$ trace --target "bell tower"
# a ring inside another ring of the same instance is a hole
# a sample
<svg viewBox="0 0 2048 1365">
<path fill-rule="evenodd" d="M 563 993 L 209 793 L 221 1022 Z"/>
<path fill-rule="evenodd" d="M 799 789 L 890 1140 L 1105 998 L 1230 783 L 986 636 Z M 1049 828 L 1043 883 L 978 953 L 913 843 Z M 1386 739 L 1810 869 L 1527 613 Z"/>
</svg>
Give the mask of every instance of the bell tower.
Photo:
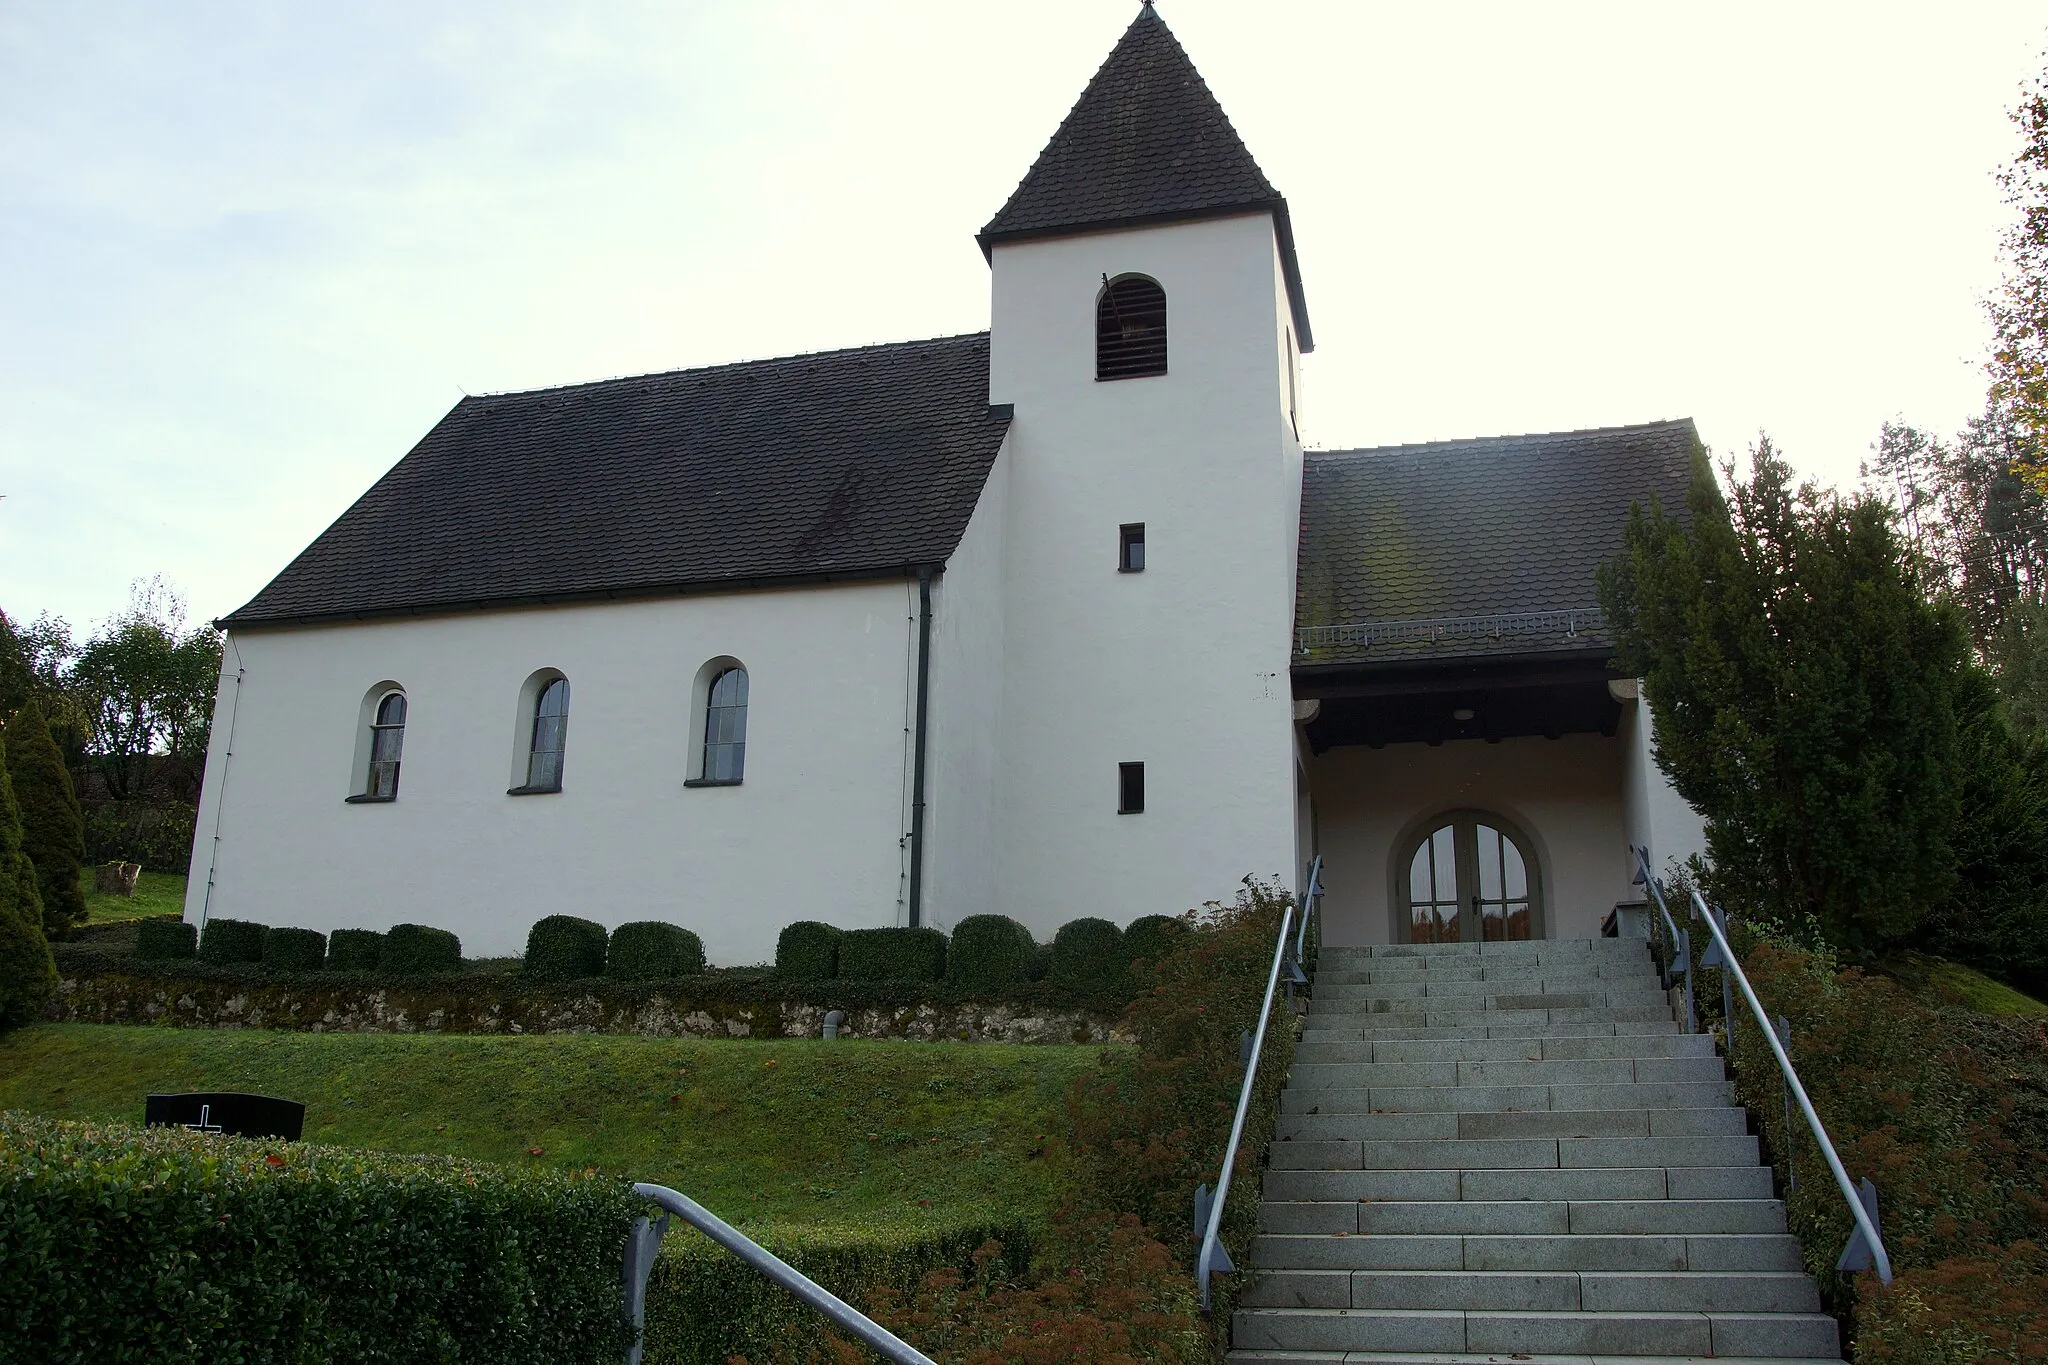
<svg viewBox="0 0 2048 1365">
<path fill-rule="evenodd" d="M 1014 407 L 1008 445 L 1003 672 L 994 809 L 994 906 L 1044 934 L 1080 914 L 1127 920 L 1228 897 L 1245 874 L 1297 881 L 1297 760 L 1289 675 L 1301 467 L 1295 408 L 1294 358 L 1313 344 L 1287 210 L 1163 19 L 1145 4 L 1010 198 L 978 237 L 992 271 L 991 402 Z"/>
</svg>

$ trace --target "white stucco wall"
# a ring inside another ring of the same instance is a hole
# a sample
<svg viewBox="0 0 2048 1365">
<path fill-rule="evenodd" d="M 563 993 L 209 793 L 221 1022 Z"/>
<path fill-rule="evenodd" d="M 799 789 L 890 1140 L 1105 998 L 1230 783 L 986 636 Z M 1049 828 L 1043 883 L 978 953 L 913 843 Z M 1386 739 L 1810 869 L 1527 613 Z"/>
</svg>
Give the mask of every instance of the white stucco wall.
<svg viewBox="0 0 2048 1365">
<path fill-rule="evenodd" d="M 1625 746 L 1620 738 L 1571 734 L 1555 740 L 1522 737 L 1492 744 L 1479 740 L 1332 749 L 1316 758 L 1313 775 L 1320 850 L 1325 860 L 1324 942 L 1341 945 L 1395 942 L 1392 874 L 1398 846 L 1441 812 L 1472 809 L 1499 812 L 1531 837 L 1542 870 L 1549 938 L 1593 938 L 1615 902 L 1630 899 L 1624 788 Z"/>
<path fill-rule="evenodd" d="M 187 919 L 197 919 L 212 879 L 209 914 L 327 930 L 417 921 L 455 930 L 470 956 L 518 952 L 535 917 L 565 911 L 607 923 L 659 918 L 697 930 L 714 965 L 769 961 L 780 926 L 803 917 L 854 927 L 898 922 L 909 667 L 904 583 L 889 582 L 234 633 L 231 637 L 199 817 Z M 702 662 L 721 654 L 744 661 L 751 681 L 744 784 L 686 790 L 690 687 Z M 506 796 L 520 684 L 541 667 L 559 668 L 573 688 L 562 793 Z M 398 800 L 389 804 L 345 804 L 362 780 L 353 763 L 364 691 L 384 678 L 403 683 L 410 706 Z"/>
<path fill-rule="evenodd" d="M 1649 848 L 1651 865 L 1661 876 L 1673 863 L 1683 863 L 1690 855 L 1705 855 L 1705 834 L 1700 816 L 1673 788 L 1654 758 L 1652 714 L 1648 700 L 1625 700 L 1619 733 L 1624 749 L 1628 843 Z"/>
<path fill-rule="evenodd" d="M 968 915 L 994 912 L 993 877 L 996 854 L 996 802 L 1004 663 L 1004 579 L 1007 561 L 1009 455 L 1000 452 L 970 522 L 935 588 L 928 725 L 924 922 L 948 930 Z"/>
<path fill-rule="evenodd" d="M 1016 405 L 1009 441 L 1009 506 L 995 904 L 1042 934 L 1081 914 L 1124 920 L 1228 897 L 1246 873 L 1295 880 L 1296 827 L 1289 670 L 1299 457 L 1287 419 L 1281 276 L 1270 217 L 1248 216 L 997 246 L 993 258 L 992 401 Z M 1094 307 L 1103 279 L 1146 273 L 1167 291 L 1169 374 L 1107 383 L 1094 379 Z M 1145 763 L 1148 807 L 1141 815 L 1117 814 L 1117 764 Z M 1139 574 L 1116 573 L 1117 527 L 1145 523 L 1148 566 Z"/>
</svg>

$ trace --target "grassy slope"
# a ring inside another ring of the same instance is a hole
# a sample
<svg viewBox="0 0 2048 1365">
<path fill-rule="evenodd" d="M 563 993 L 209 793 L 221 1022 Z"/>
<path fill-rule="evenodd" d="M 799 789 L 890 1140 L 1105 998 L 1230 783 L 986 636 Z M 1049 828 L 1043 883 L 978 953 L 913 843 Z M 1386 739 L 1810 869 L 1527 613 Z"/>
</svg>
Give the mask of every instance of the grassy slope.
<svg viewBox="0 0 2048 1365">
<path fill-rule="evenodd" d="M 0 1039 L 0 1107 L 63 1117 L 138 1120 L 148 1091 L 240 1089 L 305 1101 L 308 1141 L 509 1162 L 542 1161 L 669 1184 L 749 1229 L 829 1241 L 865 1227 L 952 1227 L 984 1216 L 1034 1216 L 1049 1206 L 1068 1083 L 1101 1055 L 1092 1047 L 797 1041 L 703 1041 L 585 1035 L 508 1038 L 194 1030 L 73 1024 L 33 1026 Z"/>
<path fill-rule="evenodd" d="M 82 872 L 81 883 L 88 911 L 88 924 L 131 919 L 146 916 L 183 913 L 187 884 L 187 876 L 146 870 L 139 875 L 135 895 L 131 898 L 95 892 L 93 868 L 88 867 Z"/>
</svg>

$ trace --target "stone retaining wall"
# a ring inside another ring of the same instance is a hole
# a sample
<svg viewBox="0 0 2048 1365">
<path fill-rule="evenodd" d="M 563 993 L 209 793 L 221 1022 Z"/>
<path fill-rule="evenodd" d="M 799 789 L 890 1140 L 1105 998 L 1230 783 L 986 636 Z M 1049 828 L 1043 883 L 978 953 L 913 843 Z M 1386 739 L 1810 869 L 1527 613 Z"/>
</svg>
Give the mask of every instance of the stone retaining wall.
<svg viewBox="0 0 2048 1365">
<path fill-rule="evenodd" d="M 170 979 L 119 972 L 64 975 L 44 1017 L 52 1021 L 314 1031 L 497 1034 L 597 1033 L 706 1038 L 820 1037 L 827 1005 L 787 1001 L 744 1002 L 642 992 L 625 999 L 571 990 L 539 992 L 489 982 L 420 988 Z M 1012 1043 L 1081 1043 L 1128 1042 L 1109 1013 L 1046 1010 L 995 1002 L 954 1002 L 848 1008 L 841 1037 Z"/>
</svg>

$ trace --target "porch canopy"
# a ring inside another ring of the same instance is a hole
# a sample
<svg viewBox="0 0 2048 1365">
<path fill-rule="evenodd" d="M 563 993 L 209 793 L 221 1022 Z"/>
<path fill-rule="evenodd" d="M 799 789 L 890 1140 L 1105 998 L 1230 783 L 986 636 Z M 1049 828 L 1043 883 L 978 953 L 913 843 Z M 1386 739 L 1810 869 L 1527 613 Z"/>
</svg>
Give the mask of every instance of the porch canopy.
<svg viewBox="0 0 2048 1365">
<path fill-rule="evenodd" d="M 1611 688 L 1613 643 L 1597 603 L 1597 567 L 1619 550 L 1631 503 L 1656 501 L 1682 513 L 1698 436 L 1690 419 L 1637 426 L 1308 454 L 1305 458 L 1293 683 L 1296 699 L 1318 703 L 1305 735 L 1317 754 L 1338 746 L 1615 733 L 1622 707 Z"/>
</svg>

